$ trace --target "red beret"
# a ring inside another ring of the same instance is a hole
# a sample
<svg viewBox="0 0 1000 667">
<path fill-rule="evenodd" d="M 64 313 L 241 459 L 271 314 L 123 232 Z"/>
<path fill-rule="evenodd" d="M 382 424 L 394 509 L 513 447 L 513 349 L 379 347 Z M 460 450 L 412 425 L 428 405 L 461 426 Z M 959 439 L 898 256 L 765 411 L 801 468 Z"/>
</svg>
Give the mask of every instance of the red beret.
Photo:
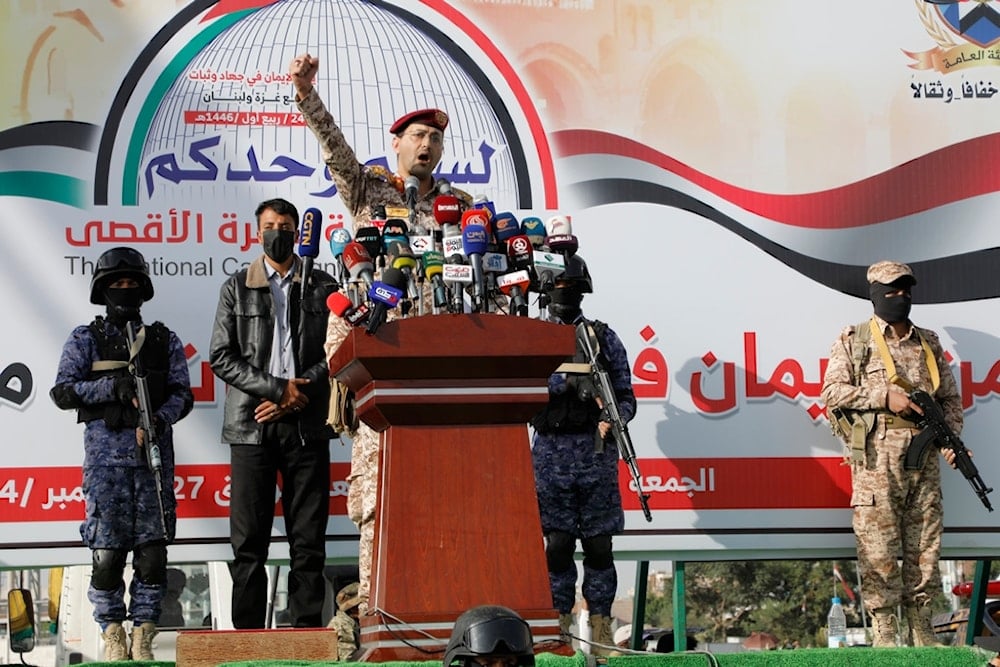
<svg viewBox="0 0 1000 667">
<path fill-rule="evenodd" d="M 389 129 L 390 134 L 398 134 L 403 131 L 406 127 L 412 123 L 420 123 L 444 131 L 448 124 L 448 117 L 446 113 L 440 109 L 430 108 L 413 111 L 406 114 L 395 121 Z"/>
</svg>

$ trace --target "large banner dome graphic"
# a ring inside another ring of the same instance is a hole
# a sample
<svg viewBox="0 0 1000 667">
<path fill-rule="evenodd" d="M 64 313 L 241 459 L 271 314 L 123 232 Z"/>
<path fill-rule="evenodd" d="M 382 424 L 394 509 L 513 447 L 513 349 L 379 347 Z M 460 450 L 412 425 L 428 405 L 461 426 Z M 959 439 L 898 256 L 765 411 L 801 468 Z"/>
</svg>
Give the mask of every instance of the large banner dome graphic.
<svg viewBox="0 0 1000 667">
<path fill-rule="evenodd" d="M 287 72 L 288 63 L 297 54 L 308 52 L 321 58 L 316 87 L 362 161 L 395 167 L 387 126 L 406 111 L 431 106 L 445 109 L 451 117 L 439 174 L 470 193 L 483 194 L 506 207 L 531 208 L 533 179 L 551 166 L 539 164 L 539 152 L 522 146 L 528 122 L 504 101 L 515 97 L 494 85 L 497 80 L 476 61 L 434 25 L 399 8 L 356 0 L 283 0 L 264 7 L 225 14 L 205 23 L 196 23 L 189 14 L 164 41 L 176 42 L 173 56 L 149 52 L 133 68 L 135 93 L 120 96 L 104 131 L 119 138 L 102 141 L 95 200 L 132 205 L 188 197 L 261 199 L 279 192 L 299 202 L 314 197 L 340 203 L 321 158 L 318 145 L 298 114 Z M 112 192 L 117 181 L 121 193 Z"/>
</svg>

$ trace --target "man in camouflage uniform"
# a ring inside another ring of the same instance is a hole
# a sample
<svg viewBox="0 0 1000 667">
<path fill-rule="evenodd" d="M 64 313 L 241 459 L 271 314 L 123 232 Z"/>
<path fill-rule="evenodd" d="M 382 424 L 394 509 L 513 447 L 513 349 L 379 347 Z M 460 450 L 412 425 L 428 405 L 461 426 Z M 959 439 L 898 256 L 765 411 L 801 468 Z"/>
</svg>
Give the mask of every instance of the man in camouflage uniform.
<svg viewBox="0 0 1000 667">
<path fill-rule="evenodd" d="M 869 267 L 867 274 L 874 314 L 870 321 L 845 328 L 833 345 L 823 383 L 822 396 L 832 421 L 840 411 L 851 424 L 841 427 L 841 433 L 857 432 L 851 446 L 853 522 L 865 603 L 873 618 L 874 646 L 896 646 L 896 619 L 892 611 L 902 602 L 908 623 L 911 643 L 917 646 L 937 644 L 930 622 L 932 598 L 942 589 L 938 566 L 942 529 L 942 505 L 938 457 L 930 456 L 922 470 L 904 470 L 904 455 L 917 432 L 912 421 L 919 409 L 898 385 L 889 381 L 894 375 L 931 394 L 941 405 L 949 426 L 958 434 L 964 421 L 958 388 L 936 333 L 910 323 L 911 288 L 917 283 L 908 265 L 884 260 Z M 952 464 L 954 454 L 946 449 L 945 460 Z M 902 568 L 896 564 L 901 554 Z"/>
<path fill-rule="evenodd" d="M 612 549 L 612 535 L 622 533 L 624 521 L 618 478 L 618 449 L 610 433 L 611 426 L 595 397 L 596 392 L 590 376 L 572 375 L 557 372 L 549 378 L 549 404 L 531 421 L 535 430 L 532 453 L 541 521 L 546 543 L 546 555 L 554 606 L 559 611 L 562 633 L 568 636 L 576 592 L 577 569 L 574 559 L 576 541 L 580 539 L 584 553 L 582 594 L 588 605 L 595 654 L 606 655 L 613 642 L 611 627 L 611 606 L 617 590 L 617 578 Z M 600 348 L 600 354 L 617 399 L 622 419 L 629 422 L 635 414 L 636 404 L 631 381 L 631 369 L 624 346 L 614 331 L 602 322 L 585 319 L 581 309 L 583 294 L 592 292 L 592 283 L 585 261 L 576 254 L 567 261 L 566 269 L 555 280 L 548 312 L 553 321 L 574 325 L 587 321 L 594 328 Z"/>
<path fill-rule="evenodd" d="M 167 546 L 175 538 L 176 502 L 173 492 L 174 464 L 173 425 L 190 412 L 193 402 L 185 353 L 180 339 L 159 321 L 143 327 L 145 339 L 137 353 L 147 377 L 150 401 L 161 457 L 162 496 L 158 501 L 155 474 L 148 468 L 143 447 L 146 435 L 140 426 L 135 381 L 128 369 L 130 351 L 125 331 L 127 321 L 142 324 L 140 306 L 153 297 L 153 287 L 142 255 L 132 248 L 122 247 L 105 251 L 98 260 L 91 283 L 90 303 L 106 306 L 106 315 L 73 330 L 63 348 L 55 384 L 49 395 L 59 408 L 77 410 L 78 421 L 85 423 L 83 477 L 86 517 L 80 529 L 84 542 L 92 551 L 93 568 L 88 595 L 105 641 L 105 660 L 153 660 L 152 647 L 166 586 Z M 129 590 L 130 599 L 126 610 L 123 574 L 127 556 L 131 550 L 134 574 Z M 123 623 L 128 618 L 132 621 L 131 648 L 127 646 Z"/>
<path fill-rule="evenodd" d="M 350 661 L 352 656 L 359 646 L 360 627 L 359 622 L 359 611 L 360 599 L 358 591 L 359 587 L 358 582 L 352 582 L 341 589 L 337 594 L 335 599 L 337 610 L 334 616 L 329 623 L 327 627 L 336 631 L 338 638 L 338 661 Z"/>
<path fill-rule="evenodd" d="M 432 232 L 441 228 L 433 216 L 433 204 L 442 182 L 434 179 L 433 172 L 442 156 L 444 131 L 448 123 L 448 116 L 439 109 L 425 109 L 408 113 L 394 122 L 388 131 L 394 135 L 392 145 L 397 154 L 397 173 L 390 173 L 378 166 L 363 166 L 311 83 L 319 69 L 318 59 L 305 54 L 294 59 L 288 68 L 296 91 L 296 102 L 306 122 L 320 143 L 323 157 L 344 202 L 353 217 L 354 231 L 371 225 L 373 207 L 381 206 L 405 208 L 404 183 L 407 177 L 416 176 L 420 182 L 415 209 L 417 224 Z M 359 557 L 361 613 L 366 613 L 368 608 L 377 493 L 380 435 L 362 423 L 352 438 L 352 462 L 349 476 L 348 513 L 360 530 Z M 326 343 L 328 356 L 337 350 L 350 331 L 350 326 L 341 318 L 331 314 Z M 463 209 L 471 206 L 471 196 L 453 189 Z M 430 286 L 424 293 L 424 312 L 430 312 Z M 389 311 L 389 319 L 395 318 L 395 311 Z"/>
</svg>

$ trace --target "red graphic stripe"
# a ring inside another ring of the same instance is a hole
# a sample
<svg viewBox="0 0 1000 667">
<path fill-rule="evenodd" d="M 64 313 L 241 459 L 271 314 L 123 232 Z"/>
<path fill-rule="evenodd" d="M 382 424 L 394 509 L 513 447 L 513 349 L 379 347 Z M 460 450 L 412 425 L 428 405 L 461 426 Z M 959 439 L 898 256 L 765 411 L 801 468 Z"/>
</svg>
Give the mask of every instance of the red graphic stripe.
<svg viewBox="0 0 1000 667">
<path fill-rule="evenodd" d="M 209 10 L 201 20 L 202 24 L 215 18 L 236 12 L 251 9 L 256 9 L 274 4 L 280 0 L 219 0 L 216 5 Z"/>
<path fill-rule="evenodd" d="M 777 458 L 726 458 L 642 459 L 637 461 L 643 477 L 643 487 L 650 496 L 649 503 L 651 510 L 690 510 L 837 509 L 848 508 L 851 494 L 850 468 L 842 464 L 842 458 L 781 457 Z M 628 510 L 640 510 L 639 498 L 631 487 L 632 479 L 625 462 L 620 462 L 619 479 L 624 508 Z"/>
<path fill-rule="evenodd" d="M 541 169 L 545 208 L 553 209 L 558 207 L 558 198 L 552 152 L 549 141 L 531 97 L 507 58 L 491 39 L 483 33 L 475 23 L 444 0 L 422 0 L 423 3 L 449 20 L 471 38 L 475 43 L 490 59 L 500 72 L 512 92 L 528 123 L 534 147 L 539 159 Z"/>
<path fill-rule="evenodd" d="M 79 489 L 82 479 L 81 466 L 0 469 L 0 478 L 6 481 L 0 493 L 0 504 L 3 508 L 1 523 L 67 521 L 83 521 L 85 514 L 82 493 Z M 176 465 L 173 486 L 178 502 L 178 518 L 223 518 L 229 516 L 228 464 Z M 344 493 L 330 494 L 330 515 L 346 516 L 346 482 L 340 482 Z M 345 480 L 350 470 L 350 463 L 331 463 L 332 486 L 338 485 L 338 480 Z M 276 502 L 276 515 L 282 515 L 281 503 Z"/>
<path fill-rule="evenodd" d="M 974 197 L 1000 191 L 1000 170 L 996 166 L 996 156 L 1000 151 L 1000 133 L 975 138 L 943 148 L 866 179 L 828 190 L 802 194 L 763 193 L 740 188 L 711 177 L 645 145 L 624 137 L 593 130 L 564 130 L 552 136 L 555 153 L 561 157 L 594 154 L 616 155 L 648 163 L 675 174 L 746 210 L 776 222 L 797 227 L 819 229 L 842 229 L 867 226 L 917 213 Z"/>
</svg>

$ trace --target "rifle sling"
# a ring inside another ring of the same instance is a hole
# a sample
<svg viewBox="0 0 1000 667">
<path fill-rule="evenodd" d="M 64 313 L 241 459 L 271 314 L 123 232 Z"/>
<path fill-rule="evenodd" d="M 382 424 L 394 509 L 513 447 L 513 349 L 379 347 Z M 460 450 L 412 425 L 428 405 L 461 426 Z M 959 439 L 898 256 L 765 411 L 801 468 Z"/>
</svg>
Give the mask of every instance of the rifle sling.
<svg viewBox="0 0 1000 667">
<path fill-rule="evenodd" d="M 896 377 L 896 369 L 883 334 L 874 317 L 869 320 L 869 326 L 872 338 L 875 342 L 883 361 L 888 379 Z M 931 395 L 937 390 L 940 384 L 940 375 L 934 354 L 927 342 L 916 326 L 911 325 L 920 342 L 925 354 L 925 358 L 932 385 Z"/>
</svg>

